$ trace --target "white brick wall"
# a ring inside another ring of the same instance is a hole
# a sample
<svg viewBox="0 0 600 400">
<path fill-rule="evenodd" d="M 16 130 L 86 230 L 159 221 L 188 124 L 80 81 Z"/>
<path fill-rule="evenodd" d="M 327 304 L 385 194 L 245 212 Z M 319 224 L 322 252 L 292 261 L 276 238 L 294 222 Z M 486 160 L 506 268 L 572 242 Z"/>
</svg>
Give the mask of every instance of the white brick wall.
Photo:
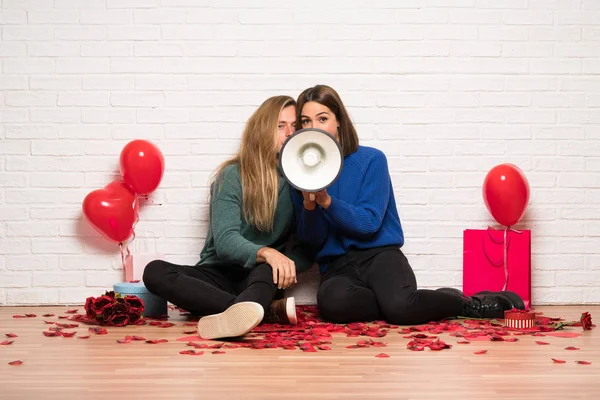
<svg viewBox="0 0 600 400">
<path fill-rule="evenodd" d="M 346 101 L 364 144 L 376 146 L 387 154 L 407 241 L 405 247 L 422 287 L 461 286 L 462 230 L 494 224 L 481 199 L 481 184 L 488 169 L 504 161 L 518 164 L 529 177 L 532 193 L 529 212 L 519 227 L 533 230 L 533 299 L 536 304 L 600 303 L 600 227 L 600 0 L 337 0 L 333 1 L 213 0 L 1 0 L 0 21 L 0 304 L 30 304 L 81 303 L 87 295 L 96 294 L 122 277 L 118 247 L 103 239 L 81 218 L 81 203 L 86 194 L 118 177 L 118 152 L 135 137 L 154 141 L 166 157 L 166 175 L 152 203 L 143 204 L 132 252 L 161 252 L 174 262 L 195 263 L 205 237 L 207 180 L 212 169 L 235 150 L 245 120 L 261 101 L 274 94 L 298 95 L 304 88 L 321 82 L 335 87 Z"/>
</svg>

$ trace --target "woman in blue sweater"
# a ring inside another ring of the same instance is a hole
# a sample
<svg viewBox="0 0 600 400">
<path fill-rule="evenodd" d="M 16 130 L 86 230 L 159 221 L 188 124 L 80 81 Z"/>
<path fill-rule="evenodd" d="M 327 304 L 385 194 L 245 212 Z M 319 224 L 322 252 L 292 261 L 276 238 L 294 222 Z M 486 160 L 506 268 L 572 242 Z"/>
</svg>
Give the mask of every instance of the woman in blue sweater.
<svg viewBox="0 0 600 400">
<path fill-rule="evenodd" d="M 386 157 L 382 151 L 370 147 L 360 146 L 357 133 L 337 92 L 331 87 L 320 85 L 302 91 L 297 102 L 297 128 L 320 128 L 334 136 L 340 144 L 344 157 L 343 169 L 335 183 L 325 190 L 312 194 L 294 191 L 294 201 L 299 217 L 298 233 L 299 239 L 321 248 L 316 257 L 322 274 L 317 299 L 321 317 L 332 322 L 343 323 L 384 319 L 395 324 L 409 325 L 458 316 L 485 318 L 503 317 L 504 310 L 524 307 L 523 301 L 514 292 L 482 292 L 467 298 L 460 290 L 449 288 L 430 290 L 418 289 L 414 273 L 401 249 L 405 240 L 397 209 Z"/>
</svg>

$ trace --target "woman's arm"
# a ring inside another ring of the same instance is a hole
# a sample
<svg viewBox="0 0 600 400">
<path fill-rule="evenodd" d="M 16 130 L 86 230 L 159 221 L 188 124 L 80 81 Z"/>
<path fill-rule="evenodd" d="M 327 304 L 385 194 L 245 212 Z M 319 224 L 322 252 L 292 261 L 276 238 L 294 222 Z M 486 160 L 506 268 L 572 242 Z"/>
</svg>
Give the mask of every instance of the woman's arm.
<svg viewBox="0 0 600 400">
<path fill-rule="evenodd" d="M 326 207 L 324 212 L 331 222 L 332 227 L 350 236 L 365 237 L 375 234 L 380 228 L 387 209 L 390 196 L 390 181 L 387 160 L 383 152 L 377 152 L 367 166 L 361 181 L 358 186 L 359 195 L 356 204 L 351 204 L 341 199 L 330 197 L 323 202 Z"/>
<path fill-rule="evenodd" d="M 306 210 L 304 207 L 302 194 L 293 189 L 291 191 L 292 199 L 297 218 L 297 229 L 298 239 L 315 247 L 320 248 L 324 243 L 328 234 L 328 223 L 326 220 L 322 210 L 319 206 L 313 210 Z"/>
<path fill-rule="evenodd" d="M 218 188 L 214 184 L 212 189 L 211 210 L 211 223 L 214 239 L 215 250 L 219 259 L 238 264 L 246 268 L 253 268 L 260 263 L 268 263 L 272 269 L 274 283 L 280 288 L 287 288 L 296 281 L 296 270 L 294 261 L 272 248 L 249 241 L 241 235 L 242 219 L 242 194 L 241 185 L 238 180 L 230 181 L 226 177 Z"/>
<path fill-rule="evenodd" d="M 246 268 L 253 268 L 257 262 L 257 253 L 263 246 L 254 243 L 243 237 L 241 233 L 242 221 L 242 197 L 241 186 L 226 179 L 223 179 L 220 185 L 214 184 L 212 190 L 210 213 L 210 221 L 214 239 L 215 250 L 219 259 L 239 264 Z"/>
</svg>

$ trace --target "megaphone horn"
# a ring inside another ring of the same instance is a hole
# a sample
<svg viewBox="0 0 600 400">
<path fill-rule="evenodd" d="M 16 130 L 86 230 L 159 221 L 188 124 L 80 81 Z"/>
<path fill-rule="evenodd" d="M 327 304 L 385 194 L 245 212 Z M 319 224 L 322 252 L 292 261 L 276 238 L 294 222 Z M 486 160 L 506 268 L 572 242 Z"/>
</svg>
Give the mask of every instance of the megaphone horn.
<svg viewBox="0 0 600 400">
<path fill-rule="evenodd" d="M 341 172 L 343 165 L 343 154 L 339 143 L 332 135 L 325 131 L 313 128 L 300 129 L 285 140 L 280 152 L 280 165 L 284 176 L 291 186 L 299 190 L 307 192 L 317 192 L 326 188 L 333 184 Z M 315 200 L 312 193 L 310 199 Z"/>
</svg>

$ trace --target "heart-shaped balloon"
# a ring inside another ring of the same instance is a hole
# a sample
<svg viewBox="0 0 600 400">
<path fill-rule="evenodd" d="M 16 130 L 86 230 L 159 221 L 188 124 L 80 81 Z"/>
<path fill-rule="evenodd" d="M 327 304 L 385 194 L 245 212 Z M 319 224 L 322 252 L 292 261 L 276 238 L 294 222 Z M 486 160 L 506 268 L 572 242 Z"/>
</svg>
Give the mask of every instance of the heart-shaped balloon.
<svg viewBox="0 0 600 400">
<path fill-rule="evenodd" d="M 155 190 L 159 185 L 162 179 L 164 171 L 164 157 L 158 148 L 153 144 L 144 140 L 133 140 L 126 145 L 122 150 L 120 156 L 120 171 L 124 181 L 129 185 L 136 194 L 143 195 L 147 195 Z"/>
<path fill-rule="evenodd" d="M 93 227 L 107 239 L 120 243 L 128 239 L 133 233 L 133 226 L 137 218 L 139 206 L 135 195 L 124 181 L 120 180 L 115 180 L 102 189 L 95 190 L 89 193 L 85 198 L 82 206 L 83 214 Z"/>
</svg>

